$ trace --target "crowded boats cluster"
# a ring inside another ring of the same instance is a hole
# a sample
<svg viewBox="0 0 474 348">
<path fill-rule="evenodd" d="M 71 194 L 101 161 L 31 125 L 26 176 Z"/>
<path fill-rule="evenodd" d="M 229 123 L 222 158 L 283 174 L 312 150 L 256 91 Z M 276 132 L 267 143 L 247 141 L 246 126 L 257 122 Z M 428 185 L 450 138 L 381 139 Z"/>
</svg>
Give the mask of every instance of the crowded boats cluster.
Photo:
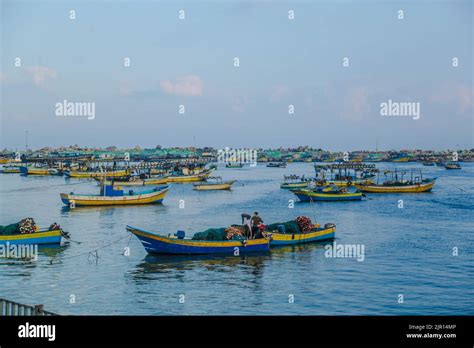
<svg viewBox="0 0 474 348">
<path fill-rule="evenodd" d="M 121 156 L 95 158 L 88 156 L 51 156 L 47 158 L 26 157 L 18 158 L 2 157 L 1 173 L 27 176 L 63 176 L 65 180 L 87 180 L 96 184 L 98 193 L 94 194 L 70 192 L 58 192 L 58 196 L 67 209 L 74 209 L 86 206 L 101 206 L 163 204 L 166 196 L 173 189 L 173 185 L 191 183 L 193 191 L 231 191 L 236 179 L 223 180 L 222 176 L 212 175 L 219 166 L 211 155 L 203 156 L 202 150 L 199 156 L 167 158 L 131 158 L 129 152 Z M 197 254 L 220 253 L 237 255 L 250 252 L 265 251 L 275 246 L 325 241 L 335 239 L 336 225 L 331 222 L 321 225 L 306 216 L 298 216 L 293 220 L 265 225 L 257 211 L 252 215 L 242 214 L 242 222 L 225 227 L 213 228 L 187 236 L 184 231 L 170 232 L 154 232 L 133 226 L 123 227 L 139 239 L 148 252 L 162 254 Z M 302 202 L 362 201 L 365 195 L 391 193 L 418 193 L 431 192 L 437 179 L 424 177 L 421 168 L 382 170 L 373 161 L 363 162 L 352 159 L 329 161 L 325 160 L 313 164 L 314 176 L 308 177 L 288 173 L 289 159 L 281 159 L 263 164 L 270 170 L 284 171 L 280 188 L 285 192 L 290 191 Z M 47 228 L 37 228 L 32 219 L 25 219 L 13 225 L 0 226 L 0 244 L 10 243 L 55 244 L 70 236 L 56 223 Z M 245 164 L 234 159 L 223 164 L 224 170 L 243 168 Z M 446 169 L 462 169 L 457 160 L 444 163 Z M 394 162 L 407 162 L 401 154 L 393 158 Z M 423 161 L 422 166 L 434 165 L 439 163 Z M 34 227 L 24 229 L 25 221 Z M 229 171 L 235 175 L 239 171 Z"/>
</svg>

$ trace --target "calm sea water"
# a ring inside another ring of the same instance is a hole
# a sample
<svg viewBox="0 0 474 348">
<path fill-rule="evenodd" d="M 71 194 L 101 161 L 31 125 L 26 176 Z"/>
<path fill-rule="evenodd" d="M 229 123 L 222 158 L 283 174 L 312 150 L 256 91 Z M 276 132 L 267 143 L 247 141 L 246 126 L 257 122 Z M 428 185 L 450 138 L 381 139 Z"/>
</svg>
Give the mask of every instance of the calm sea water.
<svg viewBox="0 0 474 348">
<path fill-rule="evenodd" d="M 294 164 L 285 169 L 264 167 L 235 169 L 219 168 L 216 174 L 226 179 L 237 179 L 233 192 L 195 192 L 190 184 L 175 184 L 162 205 L 63 209 L 59 192 L 96 193 L 98 188 L 94 182 L 60 177 L 21 177 L 16 174 L 0 175 L 0 224 L 9 224 L 28 216 L 35 218 L 39 225 L 46 226 L 55 221 L 71 234 L 74 241 L 62 248 L 41 249 L 38 262 L 30 264 L 0 264 L 0 297 L 28 304 L 44 303 L 46 309 L 62 314 L 149 315 L 183 314 L 360 315 L 474 315 L 474 237 L 473 192 L 474 164 L 464 164 L 461 171 L 449 171 L 439 167 L 423 167 L 419 164 L 402 164 L 396 168 L 422 168 L 426 177 L 439 177 L 432 193 L 396 195 L 369 195 L 363 202 L 296 203 L 293 209 L 289 208 L 289 199 L 295 199 L 292 193 L 278 188 L 284 174 L 314 174 L 312 164 Z M 126 224 L 168 233 L 183 229 L 189 234 L 212 227 L 220 227 L 240 222 L 240 213 L 251 213 L 258 210 L 266 223 L 285 221 L 305 214 L 321 224 L 332 222 L 337 225 L 336 243 L 365 245 L 365 258 L 363 262 L 346 258 L 327 258 L 322 244 L 273 249 L 267 254 L 244 257 L 150 257 L 136 238 L 125 231 Z M 100 247 L 98 261 L 87 253 Z M 123 256 L 127 244 L 130 248 L 130 256 Z M 399 199 L 404 200 L 404 209 L 398 209 Z M 380 164 L 379 168 L 392 168 L 393 164 Z M 459 256 L 452 256 L 455 246 L 459 251 Z M 179 200 L 184 200 L 184 209 L 179 208 Z M 289 303 L 289 294 L 294 295 L 294 303 Z M 404 303 L 398 303 L 399 294 L 403 295 Z M 75 296 L 75 303 L 70 303 L 71 295 Z"/>
</svg>

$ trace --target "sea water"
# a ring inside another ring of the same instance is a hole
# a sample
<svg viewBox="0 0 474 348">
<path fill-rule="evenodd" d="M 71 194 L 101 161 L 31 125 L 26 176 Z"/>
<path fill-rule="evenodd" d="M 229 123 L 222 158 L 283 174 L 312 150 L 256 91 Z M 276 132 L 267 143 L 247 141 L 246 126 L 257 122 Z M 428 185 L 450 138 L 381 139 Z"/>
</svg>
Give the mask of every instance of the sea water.
<svg viewBox="0 0 474 348">
<path fill-rule="evenodd" d="M 0 262 L 0 297 L 27 304 L 43 304 L 46 310 L 62 314 L 148 315 L 223 314 L 250 315 L 474 315 L 474 236 L 473 195 L 474 163 L 464 163 L 461 170 L 446 170 L 442 167 L 423 167 L 418 163 L 397 164 L 381 163 L 376 165 L 382 169 L 422 169 L 425 177 L 439 177 L 432 193 L 410 194 L 367 194 L 363 201 L 302 203 L 289 191 L 278 188 L 285 175 L 294 174 L 311 176 L 315 173 L 311 163 L 290 163 L 287 168 L 266 168 L 264 164 L 238 169 L 229 169 L 220 164 L 217 173 L 225 180 L 237 179 L 232 191 L 194 191 L 191 184 L 174 184 L 162 205 L 119 207 L 90 207 L 65 209 L 59 197 L 59 192 L 98 193 L 96 181 L 52 176 L 35 176 L 23 177 L 16 174 L 0 174 L 0 224 L 6 225 L 32 216 L 42 228 L 56 221 L 71 234 L 73 241 L 64 247 L 40 248 L 38 261 L 27 263 Z M 353 257 L 327 257 L 325 245 L 333 242 L 272 249 L 269 253 L 238 257 L 149 256 L 137 238 L 128 234 L 124 226 L 130 225 L 166 234 L 184 230 L 188 236 L 211 227 L 224 227 L 241 222 L 240 214 L 258 211 L 265 223 L 286 221 L 304 215 L 321 224 L 336 223 L 336 244 L 363 246 L 364 256 L 362 263 Z"/>
</svg>

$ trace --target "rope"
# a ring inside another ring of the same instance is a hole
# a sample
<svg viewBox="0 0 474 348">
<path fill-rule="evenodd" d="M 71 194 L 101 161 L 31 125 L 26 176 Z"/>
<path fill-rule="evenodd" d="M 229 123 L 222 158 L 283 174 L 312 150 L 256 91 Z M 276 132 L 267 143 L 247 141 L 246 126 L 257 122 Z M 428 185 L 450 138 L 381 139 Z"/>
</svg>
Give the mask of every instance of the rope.
<svg viewBox="0 0 474 348">
<path fill-rule="evenodd" d="M 50 259 L 50 264 L 52 264 L 57 261 L 57 262 L 62 263 L 62 260 L 74 258 L 87 255 L 88 257 L 88 261 L 90 262 L 91 257 L 94 258 L 94 259 L 97 264 L 99 257 L 98 251 L 117 243 L 121 241 L 126 238 L 129 238 L 129 241 L 127 245 L 128 246 L 130 242 L 132 236 L 131 234 L 125 236 L 106 244 L 99 247 L 86 252 L 64 257 L 56 257 L 51 260 Z"/>
</svg>

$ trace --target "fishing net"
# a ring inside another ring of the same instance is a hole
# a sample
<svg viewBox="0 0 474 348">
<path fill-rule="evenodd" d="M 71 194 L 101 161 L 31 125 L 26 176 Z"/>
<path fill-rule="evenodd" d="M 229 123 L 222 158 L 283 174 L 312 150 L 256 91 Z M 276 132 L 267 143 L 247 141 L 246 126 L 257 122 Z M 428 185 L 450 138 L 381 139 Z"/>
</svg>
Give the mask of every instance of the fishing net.
<svg viewBox="0 0 474 348">
<path fill-rule="evenodd" d="M 20 233 L 19 228 L 19 224 L 17 223 L 13 223 L 15 224 L 12 224 L 4 226 L 0 226 L 0 235 L 11 235 L 18 234 Z"/>
<path fill-rule="evenodd" d="M 36 225 L 35 221 L 31 218 L 25 218 L 19 222 L 19 230 L 21 234 L 27 234 L 32 233 L 36 231 Z"/>
<path fill-rule="evenodd" d="M 227 233 L 225 232 L 226 228 L 211 228 L 204 231 L 196 233 L 194 235 L 191 240 L 196 240 L 215 241 L 220 241 L 227 240 Z"/>
<path fill-rule="evenodd" d="M 302 232 L 310 232 L 312 228 L 312 222 L 310 218 L 305 216 L 300 216 L 296 218 L 296 221 L 299 227 Z"/>
<path fill-rule="evenodd" d="M 284 233 L 291 234 L 300 233 L 300 230 L 298 224 L 293 220 L 285 222 L 270 224 L 266 226 L 266 230 L 269 231 L 279 231 L 280 233 Z M 279 228 L 280 225 L 284 225 L 283 230 L 280 226 Z"/>
</svg>

